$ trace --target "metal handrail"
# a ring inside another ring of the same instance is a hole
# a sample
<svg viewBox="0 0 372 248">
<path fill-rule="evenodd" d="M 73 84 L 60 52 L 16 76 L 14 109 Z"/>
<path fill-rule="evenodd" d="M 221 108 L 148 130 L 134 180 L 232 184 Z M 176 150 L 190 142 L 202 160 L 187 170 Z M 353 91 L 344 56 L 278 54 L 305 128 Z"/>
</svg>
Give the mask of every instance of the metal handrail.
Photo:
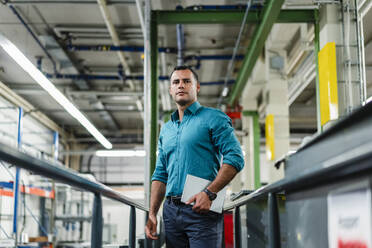
<svg viewBox="0 0 372 248">
<path fill-rule="evenodd" d="M 96 194 L 100 194 L 106 197 L 123 203 L 127 205 L 132 206 L 141 210 L 145 211 L 149 211 L 148 207 L 147 207 L 136 201 L 129 198 L 105 185 L 98 182 L 95 182 L 81 176 L 77 175 L 75 171 L 52 163 L 48 161 L 44 161 L 33 157 L 29 155 L 19 151 L 16 149 L 4 144 L 0 144 L 0 160 L 16 165 L 16 166 L 46 177 L 51 178 L 56 180 Z"/>
<path fill-rule="evenodd" d="M 129 198 L 105 185 L 98 182 L 92 181 L 82 176 L 76 174 L 76 172 L 72 170 L 50 162 L 38 159 L 9 146 L 0 143 L 0 160 L 1 160 L 32 172 L 55 180 L 75 187 L 80 189 L 88 191 L 94 194 L 93 214 L 92 219 L 91 246 L 93 248 L 102 248 L 102 242 L 103 221 L 102 212 L 102 202 L 101 195 L 110 199 L 115 200 L 130 206 L 129 243 L 130 247 L 135 247 L 135 234 L 136 208 L 144 211 L 148 214 L 149 208 L 138 202 Z M 146 238 L 146 245 L 148 241 Z"/>
<path fill-rule="evenodd" d="M 294 191 L 304 189 L 315 185 L 319 186 L 320 185 L 329 183 L 330 181 L 339 180 L 343 178 L 349 177 L 372 170 L 372 163 L 358 163 L 356 162 L 372 158 L 372 142 L 368 142 L 354 149 L 322 162 L 322 168 L 309 171 L 295 178 L 286 178 L 260 188 L 246 196 L 240 198 L 235 201 L 226 203 L 224 207 L 225 211 L 241 206 L 252 200 L 266 196 L 270 193 L 278 193 L 284 191 Z M 301 149 L 297 152 L 302 152 L 308 147 L 345 128 L 353 123 L 361 120 L 372 113 L 372 102 L 367 104 L 340 121 L 336 124 L 307 144 L 305 149 Z M 290 159 L 289 155 L 286 159 Z"/>
<path fill-rule="evenodd" d="M 368 159 L 372 159 L 372 142 L 371 142 L 364 145 L 360 151 L 354 151 L 349 154 L 355 152 L 351 158 L 343 154 L 336 159 L 334 158 L 328 160 L 323 163 L 325 167 L 305 174 L 295 178 L 286 179 L 286 178 L 272 184 L 262 187 L 248 195 L 240 198 L 235 201 L 226 203 L 224 207 L 225 211 L 244 205 L 250 201 L 267 195 L 270 193 L 278 193 L 282 191 L 292 191 L 304 189 L 314 185 L 322 185 L 331 182 L 329 181 L 339 180 L 342 178 L 348 177 L 363 173 L 368 171 L 372 171 L 372 164 L 368 164 L 356 163 L 359 161 Z M 348 160 L 343 161 L 343 157 Z"/>
</svg>

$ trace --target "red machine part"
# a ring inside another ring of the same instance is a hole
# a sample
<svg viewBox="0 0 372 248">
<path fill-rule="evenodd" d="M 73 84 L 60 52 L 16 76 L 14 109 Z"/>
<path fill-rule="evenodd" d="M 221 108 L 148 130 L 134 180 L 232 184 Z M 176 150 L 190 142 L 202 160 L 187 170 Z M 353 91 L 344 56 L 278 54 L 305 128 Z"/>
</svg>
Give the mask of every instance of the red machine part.
<svg viewBox="0 0 372 248">
<path fill-rule="evenodd" d="M 231 212 L 225 212 L 224 215 L 224 226 L 225 244 L 225 248 L 234 248 L 234 242 L 233 231 L 234 227 L 233 222 L 233 213 Z"/>
</svg>

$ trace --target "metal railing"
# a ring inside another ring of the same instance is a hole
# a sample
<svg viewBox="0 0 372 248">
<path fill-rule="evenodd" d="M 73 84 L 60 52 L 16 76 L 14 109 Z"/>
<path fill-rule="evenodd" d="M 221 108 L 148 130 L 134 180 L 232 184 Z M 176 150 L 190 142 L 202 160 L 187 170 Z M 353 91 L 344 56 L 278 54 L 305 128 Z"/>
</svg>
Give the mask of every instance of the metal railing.
<svg viewBox="0 0 372 248">
<path fill-rule="evenodd" d="M 78 188 L 84 190 L 88 191 L 94 194 L 93 213 L 92 219 L 91 246 L 93 248 L 98 248 L 102 247 L 102 234 L 103 228 L 102 205 L 102 201 L 101 197 L 103 196 L 130 206 L 129 237 L 129 247 L 135 247 L 136 237 L 136 209 L 142 210 L 148 213 L 149 209 L 138 202 L 129 198 L 118 192 L 98 182 L 95 182 L 78 175 L 73 170 L 35 158 L 16 149 L 0 143 L 0 160 L 17 166 L 17 167 L 25 169 L 39 175 L 41 175 Z"/>
<path fill-rule="evenodd" d="M 226 203 L 224 207 L 224 211 L 235 210 L 234 218 L 235 248 L 241 248 L 241 232 L 240 207 L 259 199 L 267 199 L 268 219 L 268 243 L 270 248 L 281 248 L 279 215 L 277 197 L 278 193 L 284 194 L 303 191 L 315 187 L 323 186 L 343 180 L 372 174 L 372 141 L 367 139 L 370 135 L 370 128 L 372 121 L 372 102 L 371 102 L 337 123 L 337 124 L 325 131 L 299 150 L 298 153 L 305 151 L 310 147 L 318 145 L 322 142 L 337 135 L 345 135 L 345 130 L 352 132 L 350 129 L 360 129 L 360 132 L 367 132 L 366 141 L 351 149 L 322 161 L 318 168 L 310 168 L 297 176 L 285 178 L 269 185 L 262 187 L 255 191 L 234 201 Z M 291 155 L 278 162 L 288 163 L 291 159 Z M 355 127 L 362 122 L 365 128 Z"/>
</svg>

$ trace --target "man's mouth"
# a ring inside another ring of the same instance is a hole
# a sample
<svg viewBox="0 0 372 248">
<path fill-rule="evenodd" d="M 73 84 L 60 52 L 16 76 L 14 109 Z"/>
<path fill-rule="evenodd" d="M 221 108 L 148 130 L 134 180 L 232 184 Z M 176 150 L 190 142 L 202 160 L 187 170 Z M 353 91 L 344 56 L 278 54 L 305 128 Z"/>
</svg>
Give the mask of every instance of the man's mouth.
<svg viewBox="0 0 372 248">
<path fill-rule="evenodd" d="M 188 94 L 185 92 L 177 92 L 177 95 Z"/>
</svg>

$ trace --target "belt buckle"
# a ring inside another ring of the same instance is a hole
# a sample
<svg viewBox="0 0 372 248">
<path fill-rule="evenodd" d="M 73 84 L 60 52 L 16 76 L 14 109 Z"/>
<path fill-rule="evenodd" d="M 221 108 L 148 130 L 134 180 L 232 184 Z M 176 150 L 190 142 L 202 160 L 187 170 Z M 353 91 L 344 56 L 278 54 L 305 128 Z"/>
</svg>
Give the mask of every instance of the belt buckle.
<svg viewBox="0 0 372 248">
<path fill-rule="evenodd" d="M 171 196 L 170 199 L 175 205 L 181 205 L 182 204 L 181 199 L 181 197 L 179 196 Z"/>
</svg>

